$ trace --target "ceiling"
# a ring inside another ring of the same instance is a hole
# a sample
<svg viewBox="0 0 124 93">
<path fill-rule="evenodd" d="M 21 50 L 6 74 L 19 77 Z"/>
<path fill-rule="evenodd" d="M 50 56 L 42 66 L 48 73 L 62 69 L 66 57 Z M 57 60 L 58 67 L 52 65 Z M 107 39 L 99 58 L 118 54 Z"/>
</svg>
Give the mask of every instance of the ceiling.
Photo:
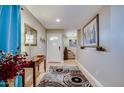
<svg viewBox="0 0 124 93">
<path fill-rule="evenodd" d="M 90 20 L 88 19 L 94 17 L 103 6 L 99 5 L 32 5 L 34 6 L 30 5 L 26 5 L 25 7 L 42 23 L 46 28 L 53 29 L 77 29 L 81 27 L 85 22 L 86 24 L 86 20 Z M 61 21 L 58 24 L 56 21 L 57 18 L 60 18 Z"/>
</svg>

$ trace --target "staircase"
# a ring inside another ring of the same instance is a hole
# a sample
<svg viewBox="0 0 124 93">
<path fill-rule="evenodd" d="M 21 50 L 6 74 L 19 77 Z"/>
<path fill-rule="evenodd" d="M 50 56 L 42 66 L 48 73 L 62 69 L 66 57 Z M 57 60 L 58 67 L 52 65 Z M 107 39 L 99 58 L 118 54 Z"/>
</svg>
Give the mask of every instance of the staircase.
<svg viewBox="0 0 124 93">
<path fill-rule="evenodd" d="M 65 47 L 64 54 L 64 60 L 75 59 L 75 55 L 72 51 L 67 49 L 67 47 Z"/>
<path fill-rule="evenodd" d="M 75 54 L 70 50 L 68 50 L 68 59 L 75 59 Z"/>
</svg>

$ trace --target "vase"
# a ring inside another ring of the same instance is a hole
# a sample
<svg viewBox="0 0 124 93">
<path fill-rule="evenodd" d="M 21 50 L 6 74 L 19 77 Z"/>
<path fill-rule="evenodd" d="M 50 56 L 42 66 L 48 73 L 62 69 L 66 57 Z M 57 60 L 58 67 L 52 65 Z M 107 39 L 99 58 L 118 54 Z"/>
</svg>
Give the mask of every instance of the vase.
<svg viewBox="0 0 124 93">
<path fill-rule="evenodd" d="M 9 85 L 7 81 L 8 80 L 0 80 L 0 87 L 8 87 Z"/>
<path fill-rule="evenodd" d="M 11 79 L 7 79 L 8 87 L 14 87 L 14 85 L 15 77 Z"/>
<path fill-rule="evenodd" d="M 18 74 L 16 77 L 14 83 L 15 81 L 15 85 L 13 86 L 18 87 L 23 87 L 23 77 L 22 76 Z"/>
</svg>

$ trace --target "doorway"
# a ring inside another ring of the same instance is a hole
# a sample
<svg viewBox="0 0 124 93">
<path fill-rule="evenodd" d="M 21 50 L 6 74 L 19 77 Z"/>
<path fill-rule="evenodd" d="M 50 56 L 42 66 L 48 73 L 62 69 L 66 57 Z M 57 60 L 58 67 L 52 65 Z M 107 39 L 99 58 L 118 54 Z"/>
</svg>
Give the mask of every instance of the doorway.
<svg viewBox="0 0 124 93">
<path fill-rule="evenodd" d="M 76 35 L 77 31 L 76 30 L 72 30 L 70 31 L 66 31 L 64 34 L 64 60 L 75 60 L 77 55 L 77 33 Z"/>
<path fill-rule="evenodd" d="M 62 41 L 63 36 L 62 33 L 56 32 L 58 33 L 54 32 L 50 31 L 52 32 L 48 32 L 47 35 L 47 62 L 63 62 L 63 39 Z"/>
</svg>

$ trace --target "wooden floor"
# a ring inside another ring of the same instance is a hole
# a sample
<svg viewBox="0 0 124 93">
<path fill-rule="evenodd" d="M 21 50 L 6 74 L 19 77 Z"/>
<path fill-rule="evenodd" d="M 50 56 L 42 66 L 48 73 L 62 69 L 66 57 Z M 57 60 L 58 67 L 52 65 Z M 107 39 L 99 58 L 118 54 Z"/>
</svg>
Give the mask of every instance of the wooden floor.
<svg viewBox="0 0 124 93">
<path fill-rule="evenodd" d="M 47 63 L 46 66 L 46 73 L 47 71 L 48 70 L 50 66 L 78 66 L 78 65 L 75 60 L 67 60 L 62 63 L 52 62 L 54 63 Z M 45 73 L 43 73 L 45 72 L 41 73 L 39 77 L 37 79 L 37 84 L 35 85 L 38 85 L 41 80 L 41 79 Z"/>
</svg>

